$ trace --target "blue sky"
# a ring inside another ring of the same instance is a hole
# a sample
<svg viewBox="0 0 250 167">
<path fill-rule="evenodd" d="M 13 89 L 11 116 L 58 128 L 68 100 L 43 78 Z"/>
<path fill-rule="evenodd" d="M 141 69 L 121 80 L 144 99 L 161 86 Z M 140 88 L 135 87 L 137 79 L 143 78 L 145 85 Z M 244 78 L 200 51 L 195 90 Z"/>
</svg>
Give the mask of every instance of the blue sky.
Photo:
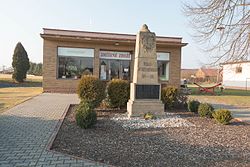
<svg viewBox="0 0 250 167">
<path fill-rule="evenodd" d="M 190 33 L 191 33 L 186 16 L 182 13 L 182 5 L 185 0 L 168 1 L 160 0 L 105 0 L 47 0 L 0 0 L 0 58 L 0 65 L 11 66 L 12 56 L 16 43 L 20 41 L 24 46 L 28 54 L 30 60 L 34 62 L 42 62 L 42 54 L 43 41 L 39 34 L 42 33 L 42 28 L 51 28 L 66 29 L 90 31 L 109 32 L 136 34 L 142 24 L 146 23 L 149 27 L 150 30 L 161 36 L 172 36 L 183 37 L 183 42 L 189 43 L 189 45 L 183 48 L 182 57 L 182 68 L 195 68 L 199 67 L 207 60 L 204 55 L 192 39 Z"/>
</svg>

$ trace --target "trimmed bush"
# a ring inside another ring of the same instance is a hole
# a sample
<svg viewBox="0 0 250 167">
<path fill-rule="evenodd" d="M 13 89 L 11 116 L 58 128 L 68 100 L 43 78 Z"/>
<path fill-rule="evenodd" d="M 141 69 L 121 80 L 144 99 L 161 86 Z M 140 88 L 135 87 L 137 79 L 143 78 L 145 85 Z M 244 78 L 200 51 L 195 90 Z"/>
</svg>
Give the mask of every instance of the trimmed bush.
<svg viewBox="0 0 250 167">
<path fill-rule="evenodd" d="M 79 83 L 77 91 L 78 95 L 81 100 L 82 101 L 86 103 L 90 103 L 92 104 L 94 108 L 98 106 L 105 97 L 105 83 L 100 80 L 97 78 L 93 76 L 89 75 L 83 75 Z"/>
<path fill-rule="evenodd" d="M 232 116 L 230 111 L 225 109 L 218 109 L 220 110 L 216 110 L 212 115 L 215 119 L 216 121 L 220 123 L 226 125 L 227 123 L 228 125 L 231 119 L 232 121 Z"/>
<path fill-rule="evenodd" d="M 175 107 L 174 106 L 177 100 L 177 97 L 178 91 L 176 87 L 164 87 L 163 89 L 162 87 L 161 94 L 161 99 L 164 104 L 165 104 L 165 108 L 171 109 Z"/>
<path fill-rule="evenodd" d="M 198 108 L 198 112 L 201 117 L 205 117 L 212 118 L 212 114 L 214 111 L 214 109 L 212 105 L 207 103 L 201 103 Z"/>
<path fill-rule="evenodd" d="M 150 113 L 146 113 L 144 116 L 144 118 L 145 120 L 156 119 L 156 116 L 153 114 L 149 112 Z"/>
<path fill-rule="evenodd" d="M 115 108 L 121 108 L 126 106 L 128 99 L 129 101 L 130 89 L 129 82 L 125 80 L 119 79 L 114 79 L 110 81 L 109 82 L 107 88 L 108 99 L 110 106 L 110 107 Z"/>
<path fill-rule="evenodd" d="M 188 111 L 193 112 L 198 112 L 198 108 L 200 104 L 200 102 L 196 100 L 192 100 L 188 102 Z"/>
<path fill-rule="evenodd" d="M 87 103 L 82 102 L 82 104 L 81 102 L 78 108 L 77 107 L 75 118 L 78 126 L 80 126 L 80 127 L 85 129 L 89 128 L 95 124 L 97 120 L 97 115 L 95 111 L 93 110 L 93 106 Z"/>
</svg>

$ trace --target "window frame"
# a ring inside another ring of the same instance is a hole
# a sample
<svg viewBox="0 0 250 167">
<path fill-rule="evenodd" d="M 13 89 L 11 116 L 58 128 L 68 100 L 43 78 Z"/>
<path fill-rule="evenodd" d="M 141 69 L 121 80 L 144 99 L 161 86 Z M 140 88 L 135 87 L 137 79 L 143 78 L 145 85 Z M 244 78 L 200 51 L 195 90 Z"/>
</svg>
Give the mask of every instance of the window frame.
<svg viewBox="0 0 250 167">
<path fill-rule="evenodd" d="M 165 51 L 160 51 L 162 50 L 156 52 L 159 53 L 168 53 L 169 57 L 168 56 L 168 60 L 158 60 L 158 54 L 157 57 L 157 73 L 158 71 L 158 62 L 166 62 L 166 65 L 168 69 L 168 78 L 165 80 L 161 79 L 160 75 L 158 73 L 158 80 L 161 82 L 169 82 L 170 78 L 170 68 L 171 56 L 171 52 Z"/>
<path fill-rule="evenodd" d="M 242 67 L 241 66 L 237 66 L 235 70 L 236 75 L 237 74 L 241 74 L 242 72 Z"/>
<path fill-rule="evenodd" d="M 132 80 L 131 79 L 131 67 L 133 60 L 132 61 L 133 57 L 133 51 L 116 50 L 111 50 L 101 49 L 99 52 L 98 58 L 99 60 L 99 79 L 101 79 L 101 66 L 102 60 L 110 61 L 114 60 L 112 61 L 117 61 L 118 59 L 119 65 L 120 66 L 122 61 L 128 61 L 129 65 L 129 77 L 128 81 Z M 102 51 L 105 52 L 126 52 L 130 54 L 130 59 L 123 59 L 111 58 L 113 59 L 107 58 L 101 58 L 100 55 Z M 101 80 L 104 81 L 110 81 L 110 79 L 105 79 L 107 80 Z M 118 78 L 120 79 L 120 75 Z"/>
<path fill-rule="evenodd" d="M 95 51 L 96 53 L 95 48 L 88 47 L 90 48 L 84 47 L 78 47 L 64 46 L 60 46 L 62 45 L 58 46 L 57 45 L 56 56 L 57 54 L 56 59 L 57 59 L 56 62 L 56 79 L 59 80 L 80 80 L 80 78 L 74 79 L 76 78 L 59 78 L 59 57 L 77 57 L 81 58 L 80 56 L 59 56 L 58 52 L 58 48 L 62 47 L 63 48 L 69 48 L 84 49 L 92 49 L 94 51 L 93 53 L 93 57 L 85 57 L 86 58 L 92 58 L 93 60 L 93 64 L 92 62 L 93 68 L 93 73 L 94 71 L 94 67 L 95 69 L 94 65 L 95 53 Z M 83 56 L 82 59 L 83 58 L 84 58 Z"/>
</svg>

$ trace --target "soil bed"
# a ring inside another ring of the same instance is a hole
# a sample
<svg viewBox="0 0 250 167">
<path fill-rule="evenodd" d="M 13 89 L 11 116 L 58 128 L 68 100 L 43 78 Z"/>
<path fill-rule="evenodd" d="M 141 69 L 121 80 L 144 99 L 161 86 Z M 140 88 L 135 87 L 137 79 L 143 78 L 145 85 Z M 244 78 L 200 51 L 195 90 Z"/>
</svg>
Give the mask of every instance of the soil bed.
<svg viewBox="0 0 250 167">
<path fill-rule="evenodd" d="M 115 111 L 110 112 L 103 117 L 100 113 L 95 127 L 85 130 L 78 127 L 74 119 L 76 106 L 71 106 L 53 144 L 51 149 L 83 158 L 101 162 L 111 165 L 118 166 L 228 166 L 250 166 L 250 125 L 245 123 L 234 121 L 229 125 L 219 125 L 213 120 L 205 118 L 199 118 L 194 114 L 186 112 L 172 112 L 175 114 L 195 125 L 196 126 L 182 127 L 152 128 L 134 129 L 126 130 L 121 125 L 109 118 L 112 117 Z"/>
</svg>

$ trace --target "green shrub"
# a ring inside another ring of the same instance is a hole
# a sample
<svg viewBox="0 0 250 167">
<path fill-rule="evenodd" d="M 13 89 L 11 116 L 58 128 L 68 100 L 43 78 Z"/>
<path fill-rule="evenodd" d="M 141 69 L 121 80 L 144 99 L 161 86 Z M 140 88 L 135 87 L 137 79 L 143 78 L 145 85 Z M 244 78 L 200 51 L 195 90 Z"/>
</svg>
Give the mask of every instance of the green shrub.
<svg viewBox="0 0 250 167">
<path fill-rule="evenodd" d="M 108 100 L 112 108 L 121 108 L 126 106 L 128 99 L 129 101 L 130 89 L 129 82 L 125 80 L 118 79 L 114 79 L 110 81 L 109 82 L 107 88 Z"/>
<path fill-rule="evenodd" d="M 187 95 L 186 95 L 181 92 L 175 87 L 164 87 L 163 89 L 162 87 L 161 94 L 161 99 L 164 104 L 165 104 L 165 108 L 170 109 L 177 108 L 181 108 L 186 107 L 187 99 Z"/>
<path fill-rule="evenodd" d="M 100 80 L 97 78 L 93 76 L 89 75 L 83 75 L 79 83 L 77 91 L 78 95 L 81 100 L 82 101 L 87 103 L 91 103 L 94 107 L 97 107 L 105 97 L 105 83 Z"/>
<path fill-rule="evenodd" d="M 178 89 L 175 87 L 164 87 L 163 89 L 162 87 L 161 94 L 161 99 L 164 104 L 165 104 L 165 108 L 171 109 L 175 107 L 174 106 L 177 100 Z"/>
<path fill-rule="evenodd" d="M 87 103 L 83 102 L 81 103 L 80 104 L 78 108 L 77 108 L 75 117 L 76 119 L 77 125 L 81 127 L 82 128 L 86 129 L 89 128 L 95 124 L 97 120 L 97 115 L 95 111 L 93 110 L 93 106 Z"/>
<path fill-rule="evenodd" d="M 150 113 L 146 113 L 144 116 L 144 118 L 145 120 L 156 119 L 156 116 L 153 114 L 149 112 Z"/>
<path fill-rule="evenodd" d="M 214 111 L 214 109 L 212 105 L 207 103 L 201 103 L 198 108 L 198 112 L 201 117 L 205 117 L 212 118 L 212 114 Z"/>
<path fill-rule="evenodd" d="M 212 115 L 215 119 L 216 121 L 220 123 L 225 125 L 229 123 L 230 121 L 231 119 L 232 121 L 232 116 L 230 111 L 225 109 L 218 109 L 220 110 L 216 110 Z"/>
<path fill-rule="evenodd" d="M 188 111 L 193 112 L 198 112 L 198 108 L 200 104 L 200 102 L 196 100 L 192 100 L 188 102 Z"/>
</svg>

